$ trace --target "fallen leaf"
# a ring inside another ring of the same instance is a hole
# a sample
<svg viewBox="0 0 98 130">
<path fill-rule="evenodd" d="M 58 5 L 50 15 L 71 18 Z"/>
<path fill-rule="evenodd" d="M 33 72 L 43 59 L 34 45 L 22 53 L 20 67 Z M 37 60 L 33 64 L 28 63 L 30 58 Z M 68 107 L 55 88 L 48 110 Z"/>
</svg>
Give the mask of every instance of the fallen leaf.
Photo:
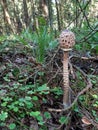
<svg viewBox="0 0 98 130">
<path fill-rule="evenodd" d="M 82 122 L 87 125 L 90 125 L 91 123 L 87 117 L 85 116 L 83 117 L 82 118 Z"/>
</svg>

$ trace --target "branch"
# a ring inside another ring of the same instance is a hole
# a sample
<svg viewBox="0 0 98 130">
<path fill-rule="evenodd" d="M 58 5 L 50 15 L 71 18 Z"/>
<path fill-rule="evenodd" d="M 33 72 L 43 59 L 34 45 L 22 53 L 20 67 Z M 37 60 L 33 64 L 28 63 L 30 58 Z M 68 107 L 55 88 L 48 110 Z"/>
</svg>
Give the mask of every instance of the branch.
<svg viewBox="0 0 98 130">
<path fill-rule="evenodd" d="M 71 22 L 70 22 L 66 28 L 68 28 L 76 19 L 80 16 L 81 12 L 79 13 L 78 14 Z M 83 9 L 84 10 L 85 10 L 91 1 L 92 0 L 89 0 Z"/>
<path fill-rule="evenodd" d="M 80 0 L 77 0 L 77 1 L 82 13 L 83 13 L 84 16 L 90 29 L 94 31 L 94 30 L 90 25 L 89 21 L 85 13 L 84 9 L 82 9 L 81 5 L 79 1 Z"/>
</svg>

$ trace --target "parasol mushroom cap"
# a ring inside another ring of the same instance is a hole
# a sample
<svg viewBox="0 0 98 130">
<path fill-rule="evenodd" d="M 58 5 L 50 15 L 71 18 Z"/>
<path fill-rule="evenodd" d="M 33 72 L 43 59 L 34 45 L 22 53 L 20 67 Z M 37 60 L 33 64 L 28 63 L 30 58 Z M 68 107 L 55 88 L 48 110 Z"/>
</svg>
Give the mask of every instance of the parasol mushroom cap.
<svg viewBox="0 0 98 130">
<path fill-rule="evenodd" d="M 74 33 L 68 30 L 65 30 L 61 32 L 59 39 L 60 47 L 64 50 L 66 51 L 71 50 L 75 43 L 75 37 Z"/>
</svg>

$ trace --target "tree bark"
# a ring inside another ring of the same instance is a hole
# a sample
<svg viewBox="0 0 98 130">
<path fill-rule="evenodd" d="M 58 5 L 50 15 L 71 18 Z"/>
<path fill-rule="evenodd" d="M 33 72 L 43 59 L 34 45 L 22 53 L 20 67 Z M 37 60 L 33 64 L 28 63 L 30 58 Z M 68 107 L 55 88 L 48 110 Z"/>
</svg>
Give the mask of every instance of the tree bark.
<svg viewBox="0 0 98 130">
<path fill-rule="evenodd" d="M 4 19 L 5 23 L 7 23 L 12 31 L 14 32 L 13 24 L 12 24 L 10 16 L 8 11 L 7 2 L 6 0 L 1 0 L 1 4 L 3 9 L 4 15 Z"/>
<path fill-rule="evenodd" d="M 48 11 L 47 3 L 46 0 L 40 0 L 40 1 L 39 5 L 40 3 L 39 7 L 40 5 L 40 10 L 43 17 L 47 18 L 49 14 Z"/>
<path fill-rule="evenodd" d="M 53 12 L 52 7 L 52 1 L 51 0 L 47 0 L 48 7 L 49 13 L 49 15 L 48 19 L 50 27 L 53 28 L 53 15 L 52 10 Z"/>
<path fill-rule="evenodd" d="M 28 11 L 27 4 L 26 0 L 23 0 L 23 4 L 24 14 L 24 21 L 27 28 L 29 24 L 29 18 Z"/>
<path fill-rule="evenodd" d="M 59 10 L 57 0 L 55 0 L 56 6 L 57 16 L 58 28 L 59 32 L 61 30 L 60 21 Z"/>
<path fill-rule="evenodd" d="M 15 3 L 15 0 L 13 0 L 14 10 L 14 17 L 15 15 L 14 20 L 14 25 L 17 33 L 20 33 L 22 29 L 22 24 L 19 16 L 19 12 L 18 7 Z"/>
</svg>

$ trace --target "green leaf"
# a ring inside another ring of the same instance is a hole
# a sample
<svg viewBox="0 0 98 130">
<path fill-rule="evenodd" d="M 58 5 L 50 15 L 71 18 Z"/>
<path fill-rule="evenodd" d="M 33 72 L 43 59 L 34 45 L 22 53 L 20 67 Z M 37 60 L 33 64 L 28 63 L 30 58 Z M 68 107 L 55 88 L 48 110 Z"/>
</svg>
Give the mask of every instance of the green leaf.
<svg viewBox="0 0 98 130">
<path fill-rule="evenodd" d="M 39 121 L 38 123 L 39 125 L 43 125 L 45 123 L 43 121 Z"/>
<path fill-rule="evenodd" d="M 49 86 L 48 88 L 46 84 L 43 85 L 37 88 L 39 89 L 36 91 L 45 91 L 49 90 Z"/>
<path fill-rule="evenodd" d="M 38 99 L 38 97 L 37 96 L 33 96 L 32 100 L 33 99 L 35 101 L 39 100 Z"/>
<path fill-rule="evenodd" d="M 30 100 L 33 99 L 29 96 L 25 96 L 25 100 Z"/>
<path fill-rule="evenodd" d="M 40 115 L 40 112 L 39 111 L 35 111 L 35 113 L 33 110 L 31 113 L 30 111 L 30 116 L 38 117 L 36 116 Z"/>
<path fill-rule="evenodd" d="M 14 112 L 18 112 L 19 108 L 18 110 L 18 107 L 15 107 L 13 108 Z"/>
<path fill-rule="evenodd" d="M 10 130 L 14 130 L 16 126 L 16 124 L 14 123 L 12 123 L 8 126 Z"/>
<path fill-rule="evenodd" d="M 35 118 L 37 118 L 38 122 L 39 125 L 43 125 L 44 124 L 43 117 L 40 115 L 39 115 Z"/>
<path fill-rule="evenodd" d="M 50 119 L 51 118 L 51 114 L 49 112 L 45 112 L 44 114 L 45 118 Z"/>
<path fill-rule="evenodd" d="M 39 122 L 43 121 L 43 117 L 40 115 L 39 115 L 36 117 L 38 121 L 41 121 Z"/>
<path fill-rule="evenodd" d="M 5 120 L 8 116 L 8 113 L 3 111 L 1 111 L 0 118 L 0 120 L 5 121 Z"/>
<path fill-rule="evenodd" d="M 8 77 L 3 77 L 3 78 L 6 82 L 10 82 L 10 78 L 9 80 Z"/>
<path fill-rule="evenodd" d="M 60 123 L 62 124 L 66 123 L 67 125 L 68 120 L 69 119 L 64 116 L 62 116 L 59 120 Z"/>
<path fill-rule="evenodd" d="M 26 93 L 28 94 L 34 94 L 35 92 L 31 90 Z"/>
<path fill-rule="evenodd" d="M 38 72 L 38 75 L 43 76 L 44 76 L 44 72 Z"/>
<path fill-rule="evenodd" d="M 20 102 L 19 105 L 20 106 L 24 106 L 24 103 Z"/>
<path fill-rule="evenodd" d="M 50 91 L 59 96 L 60 95 L 64 94 L 63 93 L 62 89 L 59 87 L 54 87 L 54 88 L 50 90 Z"/>
<path fill-rule="evenodd" d="M 6 125 L 6 123 L 2 122 L 0 122 L 0 126 L 3 127 L 7 126 Z"/>
<path fill-rule="evenodd" d="M 25 102 L 25 99 L 24 98 L 20 98 L 19 101 L 20 102 Z"/>
<path fill-rule="evenodd" d="M 12 101 L 12 98 L 8 97 L 3 98 L 3 100 L 7 102 L 9 101 Z"/>
<path fill-rule="evenodd" d="M 25 104 L 26 102 L 26 107 L 30 109 L 31 108 L 33 107 L 33 103 L 31 102 L 26 101 Z"/>
<path fill-rule="evenodd" d="M 8 102 L 5 102 L 1 103 L 1 106 L 5 107 L 6 106 Z"/>
<path fill-rule="evenodd" d="M 5 36 L 0 36 L 0 42 L 4 41 L 6 38 Z"/>
<path fill-rule="evenodd" d="M 79 111 L 78 107 L 75 107 L 74 110 L 75 112 L 79 112 Z"/>
<path fill-rule="evenodd" d="M 98 95 L 94 94 L 92 96 L 96 99 L 98 99 Z"/>
<path fill-rule="evenodd" d="M 92 110 L 92 113 L 95 118 L 97 115 L 96 111 L 94 110 Z"/>
</svg>

